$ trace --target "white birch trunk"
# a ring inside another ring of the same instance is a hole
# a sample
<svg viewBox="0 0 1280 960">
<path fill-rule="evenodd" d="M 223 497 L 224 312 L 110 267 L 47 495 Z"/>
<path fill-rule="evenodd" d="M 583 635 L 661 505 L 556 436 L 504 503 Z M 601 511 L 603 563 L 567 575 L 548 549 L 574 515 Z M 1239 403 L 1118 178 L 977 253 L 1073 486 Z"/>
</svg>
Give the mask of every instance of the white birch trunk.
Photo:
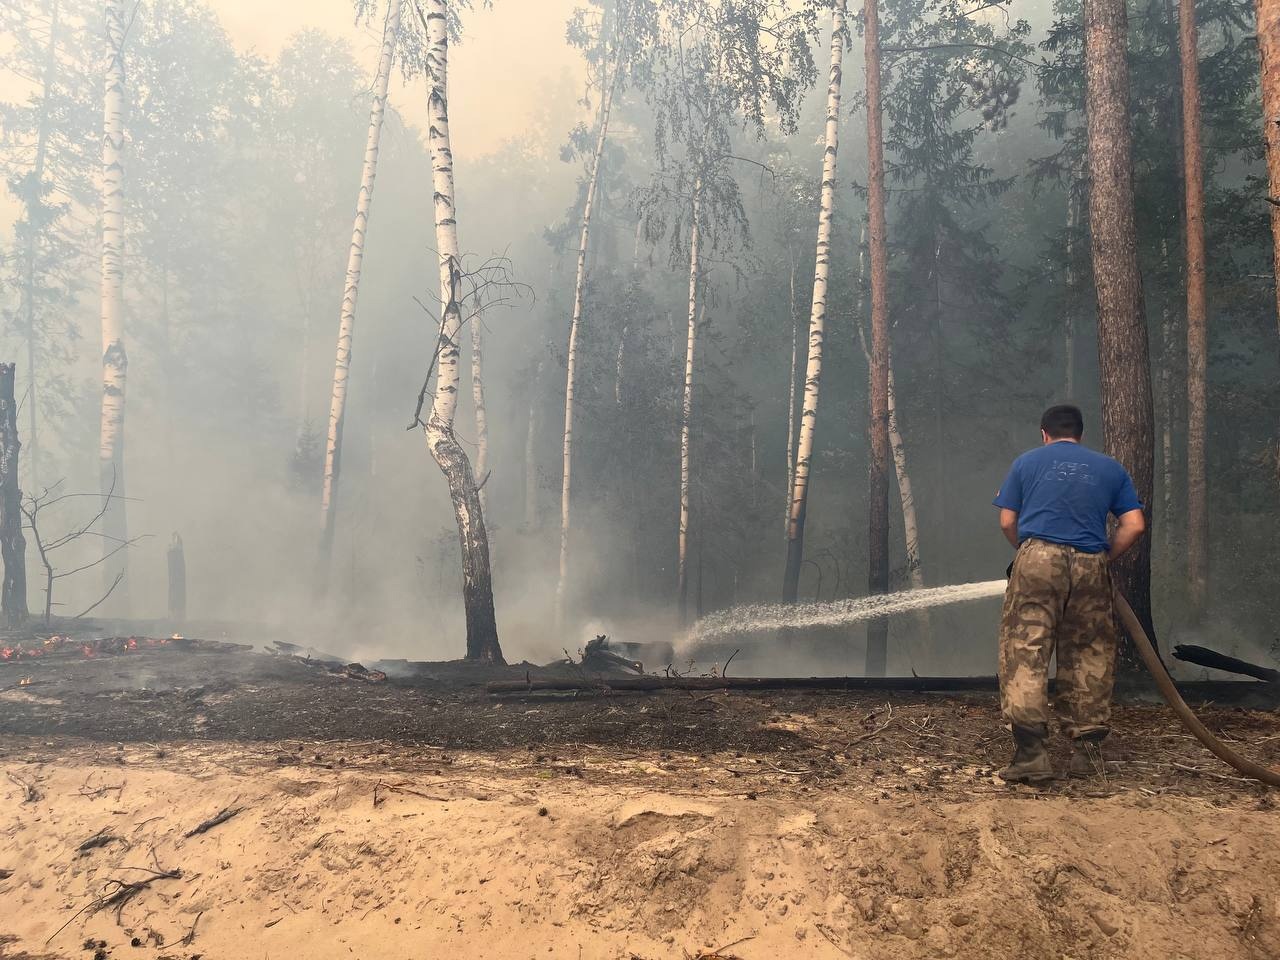
<svg viewBox="0 0 1280 960">
<path fill-rule="evenodd" d="M 688 553 L 690 522 L 691 463 L 690 459 L 691 420 L 693 407 L 694 369 L 699 307 L 701 211 L 702 201 L 702 181 L 700 176 L 694 183 L 690 232 L 690 255 L 686 352 L 681 412 L 680 466 L 680 491 L 677 572 L 677 599 L 681 620 L 686 619 L 688 594 Z"/>
<path fill-rule="evenodd" d="M 524 523 L 526 528 L 532 530 L 537 526 L 537 509 L 538 503 L 537 486 L 536 445 L 537 415 L 537 404 L 544 361 L 540 360 L 536 364 L 530 397 L 526 430 L 524 458 Z"/>
<path fill-rule="evenodd" d="M 488 441 L 487 418 L 483 380 L 483 336 L 480 318 L 477 314 L 471 322 L 471 358 L 472 392 L 476 431 L 476 441 L 477 449 L 475 471 L 479 478 L 480 487 L 478 493 L 482 509 L 487 515 L 487 500 L 485 489 L 488 477 Z"/>
<path fill-rule="evenodd" d="M 832 33 L 820 207 L 815 260 L 815 269 L 809 328 L 809 343 L 803 404 L 795 462 L 788 519 L 786 565 L 784 574 L 783 599 L 788 602 L 796 599 L 803 553 L 803 536 L 807 505 L 807 498 L 822 369 L 828 280 L 830 268 L 830 251 L 836 177 L 843 54 L 845 42 L 845 0 L 836 0 L 832 13 Z"/>
<path fill-rule="evenodd" d="M 376 176 L 381 134 L 397 35 L 399 31 L 402 0 L 389 0 L 387 15 L 374 86 L 366 145 L 340 312 L 321 499 L 321 565 L 326 578 L 331 556 L 337 493 L 355 317 L 366 237 Z"/>
<path fill-rule="evenodd" d="M 600 174 L 601 160 L 606 142 L 613 95 L 613 81 L 606 76 L 603 83 L 597 134 L 581 221 L 573 306 L 567 356 L 566 388 L 563 447 L 559 573 L 555 599 L 555 624 L 562 625 L 569 564 L 571 518 L 571 497 L 573 422 L 575 413 L 575 385 L 578 344 L 582 319 L 587 270 L 591 220 Z"/>
<path fill-rule="evenodd" d="M 616 358 L 615 393 L 615 405 L 621 408 L 623 396 L 625 345 L 628 332 L 628 326 L 624 325 L 620 334 Z"/>
<path fill-rule="evenodd" d="M 105 0 L 105 10 L 108 53 L 105 74 L 102 156 L 102 269 L 101 273 L 102 391 L 99 456 L 101 493 L 104 499 L 104 556 L 111 553 L 128 539 L 125 506 L 124 438 L 127 364 L 123 325 L 123 242 L 124 218 L 123 169 L 124 124 L 124 49 L 125 34 L 123 0 Z M 118 608 L 128 614 L 127 550 L 120 550 L 103 564 L 106 588 L 115 588 Z"/>
<path fill-rule="evenodd" d="M 432 166 L 435 232 L 438 261 L 442 319 L 437 347 L 437 377 L 430 416 L 424 430 L 429 450 L 447 479 L 455 514 L 462 555 L 463 595 L 467 626 L 467 658 L 503 663 L 497 632 L 487 534 L 476 484 L 469 459 L 453 433 L 460 379 L 460 349 L 462 284 L 448 110 L 448 0 L 426 0 L 424 22 L 427 34 L 428 138 Z"/>
<path fill-rule="evenodd" d="M 786 484 L 784 511 L 784 544 L 789 538 L 792 488 L 795 462 L 796 380 L 798 357 L 799 318 L 795 300 L 796 257 L 792 249 L 791 254 L 789 292 L 791 352 L 789 372 L 787 411 Z"/>
</svg>

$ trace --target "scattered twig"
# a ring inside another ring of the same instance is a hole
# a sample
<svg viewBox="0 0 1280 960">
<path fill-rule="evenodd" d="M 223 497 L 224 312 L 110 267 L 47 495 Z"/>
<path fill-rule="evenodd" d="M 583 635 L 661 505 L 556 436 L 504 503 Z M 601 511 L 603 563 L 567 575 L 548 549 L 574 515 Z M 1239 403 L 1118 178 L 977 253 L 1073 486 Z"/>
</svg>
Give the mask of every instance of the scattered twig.
<svg viewBox="0 0 1280 960">
<path fill-rule="evenodd" d="M 729 665 L 734 657 L 738 654 L 740 647 L 733 652 L 726 661 L 721 671 L 721 678 L 727 677 L 727 672 Z"/>
<path fill-rule="evenodd" d="M 77 848 L 77 855 L 82 856 L 94 849 L 102 848 L 114 842 L 122 843 L 128 846 L 127 842 L 121 837 L 108 833 L 106 827 L 81 843 Z"/>
<path fill-rule="evenodd" d="M 204 821 L 186 833 L 183 838 L 189 838 L 203 833 L 231 819 L 244 810 L 244 806 L 237 807 L 226 807 L 212 817 Z"/>
<path fill-rule="evenodd" d="M 204 911 L 198 912 L 194 919 L 190 930 L 180 939 L 179 943 L 184 946 L 189 946 L 194 941 L 199 920 L 202 916 Z"/>
<path fill-rule="evenodd" d="M 0 880 L 4 880 L 9 878 L 13 875 L 14 871 L 12 869 L 4 868 L 0 868 Z"/>
<path fill-rule="evenodd" d="M 709 952 L 700 951 L 695 955 L 694 960 L 733 960 L 732 956 L 724 954 L 724 951 L 738 945 L 756 938 L 755 935 L 748 935 L 731 942 L 715 948 Z"/>
<path fill-rule="evenodd" d="M 79 795 L 88 798 L 96 797 L 112 791 L 121 792 L 126 784 L 122 783 L 118 785 L 109 785 L 98 788 L 94 790 L 87 790 L 82 787 L 79 791 Z"/>
<path fill-rule="evenodd" d="M 45 941 L 47 945 L 81 915 L 87 912 L 92 915 L 108 907 L 114 907 L 118 925 L 122 922 L 121 916 L 124 906 L 158 879 L 179 879 L 183 876 L 181 870 L 176 869 L 158 873 L 148 870 L 153 875 L 143 880 L 133 882 L 110 878 L 104 885 L 103 892 L 78 910 Z M 129 868 L 143 870 L 147 868 Z"/>
<path fill-rule="evenodd" d="M 37 801 L 41 798 L 41 794 L 34 784 L 29 783 L 9 771 L 8 778 L 23 791 L 23 798 L 22 803 L 32 803 Z"/>
</svg>

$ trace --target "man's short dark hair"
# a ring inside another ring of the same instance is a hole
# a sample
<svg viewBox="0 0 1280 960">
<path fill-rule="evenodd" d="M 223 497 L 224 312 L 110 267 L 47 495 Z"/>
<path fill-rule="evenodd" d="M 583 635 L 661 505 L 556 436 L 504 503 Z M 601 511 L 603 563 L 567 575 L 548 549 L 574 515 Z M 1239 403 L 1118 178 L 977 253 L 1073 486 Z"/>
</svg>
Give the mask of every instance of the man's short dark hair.
<svg viewBox="0 0 1280 960">
<path fill-rule="evenodd" d="M 1083 436 L 1084 423 L 1082 414 L 1079 408 L 1073 405 L 1062 404 L 1053 406 L 1047 409 L 1042 416 L 1040 425 L 1042 430 L 1052 439 L 1063 439 L 1067 438 L 1078 440 Z"/>
</svg>

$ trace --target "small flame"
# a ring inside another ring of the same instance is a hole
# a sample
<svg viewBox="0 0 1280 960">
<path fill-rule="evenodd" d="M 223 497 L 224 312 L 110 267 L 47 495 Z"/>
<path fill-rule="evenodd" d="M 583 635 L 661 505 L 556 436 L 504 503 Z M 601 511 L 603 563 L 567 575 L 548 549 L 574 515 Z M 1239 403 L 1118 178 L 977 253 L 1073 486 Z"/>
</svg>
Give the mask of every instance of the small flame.
<svg viewBox="0 0 1280 960">
<path fill-rule="evenodd" d="M 33 682 L 33 678 L 30 676 L 25 676 L 20 679 L 18 685 L 23 686 L 29 685 Z"/>
</svg>

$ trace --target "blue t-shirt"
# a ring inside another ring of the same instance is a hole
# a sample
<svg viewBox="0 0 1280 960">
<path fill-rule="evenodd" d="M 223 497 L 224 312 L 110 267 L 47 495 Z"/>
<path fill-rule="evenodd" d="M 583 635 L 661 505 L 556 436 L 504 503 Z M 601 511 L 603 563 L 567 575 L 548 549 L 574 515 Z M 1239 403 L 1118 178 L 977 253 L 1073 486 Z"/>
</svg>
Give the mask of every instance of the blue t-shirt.
<svg viewBox="0 0 1280 960">
<path fill-rule="evenodd" d="M 993 503 L 997 506 L 1018 512 L 1018 543 L 1033 538 L 1069 545 L 1087 553 L 1100 553 L 1109 547 L 1106 528 L 1108 513 L 1118 515 L 1143 507 L 1127 472 L 1116 460 L 1074 442 L 1056 441 L 1025 453 L 1015 460 Z"/>
</svg>

